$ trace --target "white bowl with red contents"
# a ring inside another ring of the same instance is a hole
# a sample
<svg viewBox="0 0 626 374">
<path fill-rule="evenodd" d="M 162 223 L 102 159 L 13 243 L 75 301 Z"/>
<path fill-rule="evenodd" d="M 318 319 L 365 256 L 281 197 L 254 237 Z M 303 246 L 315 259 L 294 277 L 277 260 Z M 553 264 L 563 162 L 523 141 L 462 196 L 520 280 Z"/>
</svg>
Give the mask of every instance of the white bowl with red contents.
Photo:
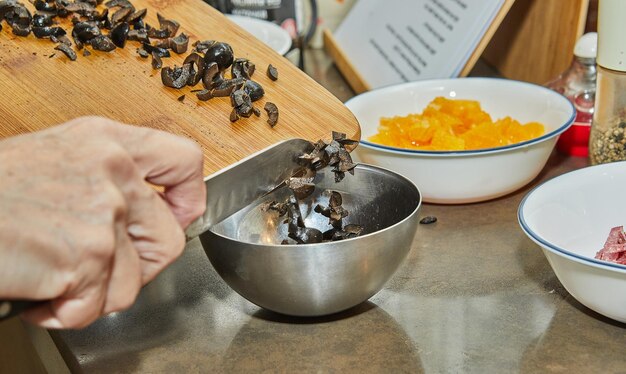
<svg viewBox="0 0 626 374">
<path fill-rule="evenodd" d="M 380 166 L 404 175 L 419 187 L 425 202 L 448 204 L 478 202 L 503 196 L 524 186 L 537 176 L 544 166 L 560 134 L 570 127 L 575 117 L 575 108 L 565 97 L 544 87 L 524 82 L 491 78 L 457 78 L 455 79 L 425 80 L 390 86 L 370 91 L 350 99 L 346 104 L 360 123 L 362 136 L 359 146 L 353 152 L 357 161 Z M 544 135 L 519 143 L 501 147 L 459 151 L 432 151 L 404 149 L 373 143 L 367 139 L 376 134 L 381 117 L 405 116 L 411 113 L 419 113 L 437 96 L 453 99 L 478 100 L 483 109 L 495 120 L 509 116 L 522 123 L 541 122 L 545 127 Z"/>
<path fill-rule="evenodd" d="M 626 265 L 602 260 L 595 258 L 598 251 L 603 248 L 612 228 L 626 225 L 626 162 L 618 162 L 584 168 L 553 178 L 530 191 L 522 201 L 518 210 L 518 219 L 521 227 L 528 237 L 540 246 L 559 280 L 569 293 L 581 303 L 593 310 L 612 319 L 626 323 Z"/>
</svg>

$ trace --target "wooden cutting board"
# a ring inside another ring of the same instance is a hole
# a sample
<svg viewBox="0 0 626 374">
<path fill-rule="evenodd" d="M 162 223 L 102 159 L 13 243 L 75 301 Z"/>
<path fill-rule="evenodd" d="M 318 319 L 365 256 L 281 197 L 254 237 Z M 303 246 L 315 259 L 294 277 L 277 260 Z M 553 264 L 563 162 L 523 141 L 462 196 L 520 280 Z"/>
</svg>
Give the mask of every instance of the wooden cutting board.
<svg viewBox="0 0 626 374">
<path fill-rule="evenodd" d="M 343 132 L 353 139 L 360 139 L 360 127 L 352 114 L 340 101 L 283 57 L 275 52 L 201 0 L 132 0 L 135 8 L 148 8 L 146 22 L 157 27 L 156 12 L 181 24 L 180 30 L 190 36 L 190 48 L 187 53 L 163 59 L 164 66 L 180 65 L 189 52 L 193 41 L 211 39 L 227 42 L 233 47 L 236 57 L 246 57 L 257 65 L 253 79 L 262 84 L 266 92 L 264 98 L 254 104 L 262 111 L 261 117 L 242 118 L 234 124 L 229 121 L 231 109 L 229 98 L 217 98 L 201 103 L 190 90 L 202 88 L 200 84 L 193 88 L 188 87 L 178 90 L 164 87 L 161 81 L 160 72 L 151 68 L 150 60 L 139 57 L 136 52 L 139 42 L 128 42 L 125 48 L 108 53 L 95 51 L 86 58 L 78 51 L 78 59 L 73 62 L 60 52 L 53 49 L 55 44 L 48 40 L 35 38 L 32 34 L 27 38 L 14 36 L 5 22 L 0 35 L 0 138 L 43 129 L 79 116 L 90 115 L 106 116 L 121 122 L 160 129 L 192 138 L 204 148 L 206 176 L 276 142 L 290 138 L 302 138 L 314 141 L 321 138 L 329 139 L 332 130 Z M 267 115 L 263 109 L 266 100 L 278 105 L 280 113 L 278 124 L 273 128 L 267 124 Z M 278 81 L 272 81 L 264 74 L 269 63 L 277 67 L 280 75 Z M 186 98 L 182 103 L 176 99 L 184 94 Z"/>
</svg>

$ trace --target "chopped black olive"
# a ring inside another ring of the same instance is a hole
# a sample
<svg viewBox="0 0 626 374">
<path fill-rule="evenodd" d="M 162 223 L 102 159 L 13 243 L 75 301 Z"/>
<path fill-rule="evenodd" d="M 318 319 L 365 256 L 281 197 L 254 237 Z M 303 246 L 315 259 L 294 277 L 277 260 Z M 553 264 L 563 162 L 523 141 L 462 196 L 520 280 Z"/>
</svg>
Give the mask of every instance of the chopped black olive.
<svg viewBox="0 0 626 374">
<path fill-rule="evenodd" d="M 121 22 L 123 22 L 133 13 L 133 9 L 131 8 L 122 8 L 113 13 L 111 17 L 111 23 L 112 25 L 116 25 Z"/>
<path fill-rule="evenodd" d="M 83 56 L 86 57 L 90 56 L 91 55 L 91 51 L 90 53 L 89 50 L 85 48 L 84 50 L 83 48 Z"/>
<path fill-rule="evenodd" d="M 157 70 L 162 68 L 162 60 L 160 56 L 154 52 L 151 54 L 152 58 L 151 64 L 153 69 Z"/>
<path fill-rule="evenodd" d="M 143 42 L 142 45 L 145 50 L 150 53 L 155 53 L 160 57 L 169 57 L 171 56 L 169 50 L 168 50 L 164 48 L 153 46 L 148 43 Z"/>
<path fill-rule="evenodd" d="M 64 30 L 60 27 L 51 27 L 45 26 L 47 27 L 33 27 L 32 30 L 33 34 L 38 38 L 49 38 L 53 36 L 57 38 L 61 36 L 65 35 L 65 30 Z"/>
<path fill-rule="evenodd" d="M 50 40 L 56 43 L 59 43 L 64 44 L 68 46 L 72 46 L 72 42 L 70 40 L 67 36 L 68 35 L 62 35 L 57 37 L 53 35 L 51 37 L 50 35 Z"/>
<path fill-rule="evenodd" d="M 229 44 L 222 42 L 217 42 L 213 44 L 206 50 L 204 60 L 206 65 L 216 62 L 221 73 L 222 72 L 229 68 L 232 64 L 234 59 L 234 53 L 232 48 Z"/>
<path fill-rule="evenodd" d="M 16 24 L 12 26 L 12 32 L 14 35 L 24 37 L 29 35 L 31 31 L 31 29 L 30 25 L 25 26 L 18 24 Z"/>
<path fill-rule="evenodd" d="M 236 108 L 233 108 L 233 109 L 230 114 L 229 118 L 231 122 L 235 122 L 240 119 L 240 115 L 238 113 Z"/>
<path fill-rule="evenodd" d="M 192 44 L 195 52 L 203 53 L 203 54 L 213 45 L 218 42 L 211 40 L 206 40 L 204 41 L 197 41 Z"/>
<path fill-rule="evenodd" d="M 187 50 L 189 41 L 189 37 L 183 33 L 181 33 L 181 34 L 173 38 L 169 39 L 169 48 L 176 53 L 179 54 L 185 53 Z"/>
<path fill-rule="evenodd" d="M 117 48 L 116 47 L 112 40 L 107 36 L 103 35 L 99 35 L 90 40 L 90 44 L 95 50 L 108 52 L 112 51 Z"/>
<path fill-rule="evenodd" d="M 314 192 L 315 186 L 313 182 L 316 174 L 315 170 L 308 168 L 301 168 L 295 172 L 292 176 L 285 181 L 286 185 L 293 193 L 297 199 L 303 199 L 309 196 Z"/>
<path fill-rule="evenodd" d="M 240 89 L 243 85 L 245 81 L 239 77 L 234 79 L 229 79 L 221 81 L 218 85 L 214 86 L 212 92 L 215 97 L 223 97 L 230 96 L 233 91 Z"/>
<path fill-rule="evenodd" d="M 203 61 L 204 66 L 203 69 L 202 78 L 203 86 L 207 89 L 212 89 L 215 85 L 215 79 L 219 74 L 219 68 L 217 63 L 213 62 L 205 65 Z"/>
<path fill-rule="evenodd" d="M 185 98 L 185 97 L 184 93 L 181 97 L 180 95 L 177 100 L 180 102 L 184 102 Z"/>
<path fill-rule="evenodd" d="M 174 66 L 173 68 L 168 67 L 164 67 L 161 71 L 161 75 L 162 81 L 165 86 L 174 88 L 179 89 L 185 86 L 189 78 L 190 72 L 190 64 L 185 64 L 181 67 Z"/>
<path fill-rule="evenodd" d="M 421 224 L 431 224 L 437 222 L 437 217 L 433 216 L 425 216 L 418 222 Z"/>
<path fill-rule="evenodd" d="M 75 24 L 72 32 L 72 36 L 77 45 L 87 43 L 96 37 L 101 35 L 100 28 L 93 22 L 80 22 Z"/>
<path fill-rule="evenodd" d="M 264 94 L 265 93 L 263 88 L 260 84 L 256 82 L 251 80 L 247 80 L 244 85 L 243 89 L 248 93 L 252 102 L 256 101 L 262 98 Z"/>
<path fill-rule="evenodd" d="M 168 37 L 175 36 L 178 31 L 180 24 L 176 21 L 168 19 L 165 18 L 158 13 L 157 12 L 157 17 L 161 30 L 166 30 L 170 31 Z"/>
<path fill-rule="evenodd" d="M 236 58 L 233 62 L 231 69 L 231 76 L 234 78 L 242 77 L 240 78 L 250 79 L 253 74 L 255 69 L 255 65 L 247 59 L 243 58 Z"/>
<path fill-rule="evenodd" d="M 207 101 L 213 98 L 214 97 L 211 92 L 211 91 L 207 89 L 205 89 L 197 91 L 196 95 L 199 100 L 203 101 Z"/>
<path fill-rule="evenodd" d="M 257 108 L 253 106 L 252 105 L 252 110 L 254 115 L 258 117 L 262 116 L 261 115 L 261 111 Z"/>
<path fill-rule="evenodd" d="M 136 50 L 139 56 L 143 58 L 148 58 L 150 55 L 146 50 L 141 47 L 140 48 L 136 48 L 138 49 Z"/>
<path fill-rule="evenodd" d="M 190 86 L 194 86 L 199 83 L 203 76 L 204 70 L 204 65 L 202 57 L 196 53 L 190 53 L 185 59 L 183 63 L 191 65 L 190 75 L 190 79 L 187 84 Z"/>
<path fill-rule="evenodd" d="M 32 26 L 35 27 L 43 27 L 52 26 L 53 22 L 53 17 L 49 14 L 36 13 L 33 17 L 32 20 Z"/>
<path fill-rule="evenodd" d="M 268 124 L 272 127 L 274 127 L 277 123 L 279 114 L 277 106 L 274 103 L 270 102 L 266 102 L 264 109 L 267 113 L 269 118 L 268 119 Z"/>
<path fill-rule="evenodd" d="M 111 31 L 109 35 L 111 39 L 116 46 L 123 49 L 125 45 L 128 38 L 129 30 L 130 32 L 130 27 L 127 22 L 123 22 L 116 25 Z"/>
<path fill-rule="evenodd" d="M 77 58 L 76 52 L 70 47 L 65 44 L 58 44 L 55 48 L 55 50 L 58 50 L 64 53 L 71 61 L 75 61 Z"/>
<path fill-rule="evenodd" d="M 128 34 L 128 40 L 135 41 L 137 41 L 148 44 L 149 43 L 149 39 L 146 31 L 144 30 L 138 30 L 134 29 L 136 30 L 130 30 Z"/>
<path fill-rule="evenodd" d="M 41 0 L 35 0 L 33 4 L 34 5 L 36 10 L 45 12 L 56 13 L 57 9 L 55 2 L 51 1 L 52 2 L 48 2 Z"/>
<path fill-rule="evenodd" d="M 138 10 L 128 16 L 127 21 L 128 22 L 131 24 L 143 19 L 147 13 L 147 9 L 143 8 L 145 9 Z"/>
<path fill-rule="evenodd" d="M 88 16 L 92 15 L 96 11 L 94 7 L 86 3 L 82 2 L 73 2 L 64 7 L 66 11 L 82 15 L 83 16 Z"/>
<path fill-rule="evenodd" d="M 278 70 L 272 65 L 270 63 L 267 69 L 267 76 L 273 81 L 279 80 L 278 79 Z"/>
<path fill-rule="evenodd" d="M 126 0 L 111 0 L 103 4 L 108 8 L 119 7 L 126 8 L 130 8 L 134 9 L 134 7 L 130 1 Z"/>
</svg>

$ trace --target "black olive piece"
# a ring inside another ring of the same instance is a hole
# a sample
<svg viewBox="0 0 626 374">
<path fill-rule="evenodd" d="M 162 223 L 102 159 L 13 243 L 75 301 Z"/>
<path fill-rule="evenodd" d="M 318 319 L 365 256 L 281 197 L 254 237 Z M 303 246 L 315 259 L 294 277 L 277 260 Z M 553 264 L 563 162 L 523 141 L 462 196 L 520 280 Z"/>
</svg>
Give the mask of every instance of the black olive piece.
<svg viewBox="0 0 626 374">
<path fill-rule="evenodd" d="M 223 97 L 230 96 L 233 91 L 241 88 L 244 84 L 245 80 L 241 78 L 232 79 L 224 80 L 214 87 L 212 91 L 213 95 L 217 97 Z"/>
<path fill-rule="evenodd" d="M 110 0 L 103 5 L 108 8 L 118 7 L 127 8 L 132 8 L 134 11 L 134 7 L 130 1 L 126 0 Z"/>
<path fill-rule="evenodd" d="M 147 27 L 147 31 L 148 35 L 149 38 L 158 39 L 164 39 L 168 38 L 172 35 L 169 30 L 165 29 L 158 29 L 151 27 Z"/>
<path fill-rule="evenodd" d="M 87 17 L 94 14 L 96 12 L 97 12 L 94 7 L 86 3 L 80 2 L 73 2 L 64 7 L 66 11 L 82 15 Z"/>
<path fill-rule="evenodd" d="M 152 59 L 151 64 L 153 69 L 157 70 L 162 68 L 162 60 L 160 56 L 154 52 L 150 55 L 152 55 Z"/>
<path fill-rule="evenodd" d="M 16 2 L 12 0 L 0 0 L 0 21 L 2 21 L 9 12 L 13 11 L 14 8 L 16 4 Z"/>
<path fill-rule="evenodd" d="M 190 70 L 190 65 L 186 64 L 181 67 L 174 66 L 173 68 L 168 67 L 164 67 L 161 71 L 161 75 L 162 81 L 165 86 L 174 88 L 179 89 L 185 86 L 189 78 Z"/>
<path fill-rule="evenodd" d="M 169 32 L 169 37 L 176 35 L 180 26 L 180 25 L 177 21 L 168 19 L 165 18 L 158 13 L 157 12 L 157 17 L 161 30 L 168 30 Z"/>
<path fill-rule="evenodd" d="M 136 48 L 138 49 L 136 50 L 139 56 L 143 58 L 148 58 L 150 55 L 146 50 L 141 47 L 140 48 Z"/>
<path fill-rule="evenodd" d="M 141 30 L 146 32 L 146 38 L 147 36 L 147 32 L 145 29 L 145 25 L 143 20 L 141 19 L 135 20 L 132 24 L 134 30 Z"/>
<path fill-rule="evenodd" d="M 169 48 L 176 53 L 179 54 L 185 53 L 188 49 L 189 37 L 183 33 L 182 33 L 177 36 L 168 40 L 169 44 Z"/>
<path fill-rule="evenodd" d="M 269 64 L 267 70 L 267 76 L 273 81 L 279 80 L 278 79 L 278 70 L 273 65 Z"/>
<path fill-rule="evenodd" d="M 32 22 L 32 26 L 35 27 L 43 27 L 52 26 L 53 22 L 53 18 L 52 15 L 39 13 L 37 13 L 33 15 Z"/>
<path fill-rule="evenodd" d="M 91 54 L 88 49 L 84 48 L 86 49 L 83 49 L 83 56 L 86 57 L 90 56 Z"/>
<path fill-rule="evenodd" d="M 133 11 L 133 9 L 129 8 L 121 8 L 114 12 L 112 16 L 110 21 L 112 25 L 116 25 L 121 22 L 124 22 Z"/>
<path fill-rule="evenodd" d="M 235 122 L 240 119 L 240 117 L 238 113 L 236 108 L 233 108 L 233 109 L 230 114 L 229 118 L 231 122 Z"/>
<path fill-rule="evenodd" d="M 128 34 L 128 40 L 137 41 L 144 43 L 149 43 L 149 39 L 145 30 L 138 30 L 134 29 L 136 30 L 130 30 Z"/>
<path fill-rule="evenodd" d="M 80 22 L 73 26 L 72 35 L 77 45 L 80 43 L 87 43 L 94 38 L 101 35 L 101 31 L 99 27 L 93 22 Z"/>
<path fill-rule="evenodd" d="M 190 64 L 190 78 L 187 84 L 192 87 L 199 83 L 202 78 L 203 72 L 203 66 L 204 66 L 202 57 L 196 53 L 191 53 L 184 60 L 183 64 Z"/>
<path fill-rule="evenodd" d="M 207 89 L 205 89 L 197 91 L 196 95 L 199 100 L 202 101 L 207 101 L 213 98 L 214 97 L 211 92 L 211 91 Z"/>
<path fill-rule="evenodd" d="M 100 13 L 96 11 L 95 11 L 87 17 L 87 21 L 92 21 L 100 23 L 102 25 L 106 23 L 108 23 L 108 14 L 109 10 L 110 9 L 106 8 Z"/>
<path fill-rule="evenodd" d="M 30 33 L 30 25 L 32 21 L 32 17 L 30 12 L 23 4 L 19 3 L 15 3 L 11 9 L 7 12 L 4 17 L 8 24 L 13 28 L 17 26 L 21 29 L 28 29 Z"/>
<path fill-rule="evenodd" d="M 170 49 L 170 46 L 169 39 L 164 39 L 166 40 L 158 40 L 153 43 L 155 44 L 150 44 L 154 46 L 154 47 L 166 49 Z"/>
<path fill-rule="evenodd" d="M 132 24 L 143 19 L 147 13 L 147 9 L 143 8 L 145 9 L 138 10 L 134 12 L 128 16 L 127 21 L 128 22 Z"/>
<path fill-rule="evenodd" d="M 241 89 L 233 91 L 230 95 L 231 102 L 231 106 L 235 108 L 242 105 L 247 101 L 250 102 L 250 98 L 249 97 L 245 91 Z"/>
<path fill-rule="evenodd" d="M 286 186 L 292 191 L 294 195 L 297 199 L 301 200 L 309 196 L 314 192 L 315 186 L 313 182 L 316 174 L 315 171 L 307 168 L 301 168 L 295 172 L 294 171 L 294 175 L 289 178 L 285 181 Z"/>
<path fill-rule="evenodd" d="M 120 48 L 124 48 L 125 45 L 128 38 L 128 34 L 130 30 L 130 26 L 127 22 L 123 22 L 118 24 L 113 28 L 109 34 L 109 36 L 115 45 Z"/>
<path fill-rule="evenodd" d="M 433 216 L 425 216 L 418 222 L 421 224 L 431 224 L 437 222 L 437 217 Z"/>
<path fill-rule="evenodd" d="M 270 102 L 266 102 L 264 109 L 267 113 L 269 118 L 268 119 L 268 124 L 272 127 L 273 127 L 277 124 L 279 115 L 278 108 L 274 103 Z"/>
<path fill-rule="evenodd" d="M 258 83 L 254 81 L 250 80 L 246 80 L 243 89 L 247 92 L 250 97 L 251 101 L 254 102 L 262 98 L 263 97 L 265 92 L 262 86 Z"/>
<path fill-rule="evenodd" d="M 38 38 L 46 38 L 53 37 L 57 38 L 61 36 L 65 35 L 65 30 L 60 27 L 49 27 L 45 26 L 47 27 L 33 27 L 32 30 L 33 34 Z"/>
<path fill-rule="evenodd" d="M 55 2 L 48 2 L 41 0 L 35 0 L 33 4 L 34 5 L 36 10 L 41 11 L 53 13 L 56 13 L 57 9 Z"/>
<path fill-rule="evenodd" d="M 0 24 L 0 31 L 2 31 L 2 24 Z"/>
<path fill-rule="evenodd" d="M 252 111 L 255 116 L 260 117 L 261 115 L 261 111 L 257 108 L 253 106 L 252 107 Z"/>
<path fill-rule="evenodd" d="M 25 26 L 18 24 L 16 24 L 12 26 L 12 33 L 17 36 L 25 37 L 29 35 L 31 31 L 31 29 L 30 25 Z"/>
<path fill-rule="evenodd" d="M 58 50 L 64 53 L 71 61 L 75 61 L 77 58 L 76 52 L 69 46 L 65 44 L 58 44 L 55 48 L 55 50 Z"/>
<path fill-rule="evenodd" d="M 289 232 L 288 237 L 294 240 L 299 244 L 308 244 L 321 243 L 323 240 L 323 236 L 322 232 L 314 228 L 305 228 L 299 227 L 293 232 Z"/>
<path fill-rule="evenodd" d="M 234 58 L 234 53 L 232 48 L 229 44 L 222 42 L 216 42 L 210 47 L 206 50 L 204 60 L 206 66 L 213 62 L 217 63 L 220 72 L 222 72 L 229 68 L 233 62 Z"/>
<path fill-rule="evenodd" d="M 217 75 L 218 77 L 219 72 L 219 68 L 217 63 L 213 62 L 209 64 L 205 64 L 203 59 L 202 65 L 203 65 L 202 81 L 203 85 L 206 89 L 212 89 L 215 85 L 215 79 Z"/>
<path fill-rule="evenodd" d="M 214 40 L 206 40 L 204 41 L 197 41 L 193 43 L 194 51 L 197 52 L 202 53 L 204 54 L 210 47 L 216 43 L 218 43 Z"/>
<path fill-rule="evenodd" d="M 185 97 L 184 93 L 183 95 L 178 97 L 177 100 L 180 102 L 184 102 L 185 98 Z"/>
<path fill-rule="evenodd" d="M 143 42 L 142 45 L 145 50 L 150 53 L 155 53 L 160 57 L 171 57 L 170 53 L 167 49 L 150 45 L 151 44 Z"/>
<path fill-rule="evenodd" d="M 50 38 L 50 40 L 56 43 L 64 44 L 68 46 L 72 46 L 72 42 L 70 40 L 67 36 L 67 35 L 56 36 L 52 35 Z"/>
<path fill-rule="evenodd" d="M 246 79 L 250 79 L 255 69 L 255 65 L 247 59 L 243 58 L 236 58 L 233 62 L 231 69 L 231 77 L 236 78 L 241 77 Z"/>
<path fill-rule="evenodd" d="M 107 36 L 105 35 L 99 35 L 92 39 L 91 39 L 89 43 L 95 50 L 107 52 L 113 51 L 116 47 L 112 40 Z"/>
</svg>

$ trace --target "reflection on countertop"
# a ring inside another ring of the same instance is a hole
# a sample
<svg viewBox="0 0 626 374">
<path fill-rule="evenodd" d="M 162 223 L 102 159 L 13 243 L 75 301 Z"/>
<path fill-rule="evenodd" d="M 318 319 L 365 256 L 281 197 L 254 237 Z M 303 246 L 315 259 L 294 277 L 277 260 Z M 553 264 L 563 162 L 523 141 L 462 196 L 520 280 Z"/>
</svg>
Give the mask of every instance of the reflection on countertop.
<svg viewBox="0 0 626 374">
<path fill-rule="evenodd" d="M 137 303 L 128 311 L 109 316 L 82 330 L 57 332 L 53 336 L 72 370 L 79 372 L 333 372 L 482 373 L 499 372 L 624 372 L 623 348 L 626 344 L 626 326 L 597 315 L 575 301 L 559 283 L 540 249 L 523 234 L 517 223 L 517 208 L 523 196 L 541 181 L 588 164 L 586 159 L 562 156 L 554 153 L 540 176 L 528 186 L 510 195 L 488 202 L 455 206 L 424 204 L 421 215 L 434 215 L 439 219 L 436 224 L 420 226 L 408 258 L 384 289 L 367 302 L 337 315 L 312 319 L 287 317 L 261 310 L 232 291 L 215 273 L 197 240 L 191 242 L 180 259 L 143 290 Z M 343 101 L 354 95 L 322 51 L 307 52 L 307 72 Z M 485 75 L 476 70 L 473 75 Z"/>
</svg>

